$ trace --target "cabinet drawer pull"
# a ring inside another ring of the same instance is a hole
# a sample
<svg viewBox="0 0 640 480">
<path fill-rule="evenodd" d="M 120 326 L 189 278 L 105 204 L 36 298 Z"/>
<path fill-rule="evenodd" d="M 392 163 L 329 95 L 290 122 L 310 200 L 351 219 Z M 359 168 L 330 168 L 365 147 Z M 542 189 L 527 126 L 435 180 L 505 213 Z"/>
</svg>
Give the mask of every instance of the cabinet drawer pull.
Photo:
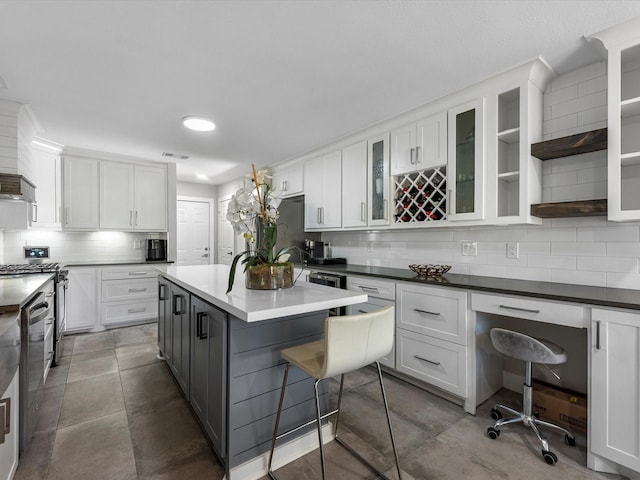
<svg viewBox="0 0 640 480">
<path fill-rule="evenodd" d="M 421 313 L 437 316 L 441 315 L 440 314 L 440 312 L 435 312 L 427 311 L 422 309 L 414 308 L 414 311 Z"/>
<path fill-rule="evenodd" d="M 147 291 L 147 288 L 137 288 L 139 289 L 133 288 L 131 288 L 127 290 L 130 293 L 134 293 L 143 292 Z"/>
<path fill-rule="evenodd" d="M 418 355 L 414 355 L 414 358 L 426 362 L 435 366 L 438 366 L 442 363 L 438 362 L 435 362 L 431 360 L 424 358 Z"/>
<path fill-rule="evenodd" d="M 139 308 L 137 309 L 128 309 L 128 314 L 138 313 L 142 313 L 146 311 L 146 308 Z"/>
<path fill-rule="evenodd" d="M 183 300 L 183 295 L 173 295 L 173 314 L 176 315 L 180 315 L 185 312 L 183 312 L 184 305 Z M 180 302 L 180 306 L 178 308 L 178 301 Z"/>
<path fill-rule="evenodd" d="M 165 297 L 166 291 L 166 285 L 164 284 L 159 284 L 159 300 L 166 300 L 166 295 Z"/>
<path fill-rule="evenodd" d="M 368 313 L 366 310 L 360 309 L 359 308 L 358 312 L 364 314 L 364 313 Z"/>
<path fill-rule="evenodd" d="M 499 304 L 499 308 L 511 310 L 520 311 L 525 312 L 538 314 L 541 311 L 538 309 L 530 309 L 519 307 L 510 306 L 501 304 L 500 306 Z"/>
<path fill-rule="evenodd" d="M 148 274 L 146 273 L 148 272 L 140 271 L 135 271 L 133 272 L 128 272 L 128 275 L 131 276 L 140 276 Z"/>
<path fill-rule="evenodd" d="M 378 288 L 375 287 L 363 286 L 361 284 L 360 288 L 361 290 L 375 293 L 379 293 L 379 292 Z"/>
</svg>

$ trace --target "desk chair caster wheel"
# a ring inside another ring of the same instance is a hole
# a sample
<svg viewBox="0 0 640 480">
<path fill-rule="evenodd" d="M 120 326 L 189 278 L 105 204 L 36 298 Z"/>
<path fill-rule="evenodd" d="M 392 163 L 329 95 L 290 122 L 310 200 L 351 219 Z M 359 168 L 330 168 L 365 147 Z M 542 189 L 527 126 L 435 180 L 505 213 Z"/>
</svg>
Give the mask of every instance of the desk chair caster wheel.
<svg viewBox="0 0 640 480">
<path fill-rule="evenodd" d="M 576 441 L 575 437 L 569 435 L 565 435 L 564 439 L 566 444 L 570 446 L 574 446 L 576 445 Z"/>
<path fill-rule="evenodd" d="M 494 440 L 498 438 L 501 432 L 493 427 L 489 427 L 487 430 L 487 434 L 489 437 L 490 438 Z"/>
<path fill-rule="evenodd" d="M 552 466 L 556 464 L 558 460 L 557 457 L 553 452 L 549 451 L 544 451 L 543 449 L 542 454 L 542 455 L 544 459 L 547 464 Z"/>
<path fill-rule="evenodd" d="M 496 421 L 502 419 L 502 414 L 498 409 L 494 408 L 492 408 L 490 412 L 492 419 Z"/>
</svg>

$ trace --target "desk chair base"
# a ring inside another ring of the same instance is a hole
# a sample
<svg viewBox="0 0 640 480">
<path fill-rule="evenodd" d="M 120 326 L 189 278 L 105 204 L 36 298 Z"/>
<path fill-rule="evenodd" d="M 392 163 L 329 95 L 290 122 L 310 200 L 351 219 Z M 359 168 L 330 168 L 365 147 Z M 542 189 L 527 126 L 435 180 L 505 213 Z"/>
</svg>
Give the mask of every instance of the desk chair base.
<svg viewBox="0 0 640 480">
<path fill-rule="evenodd" d="M 497 439 L 500 434 L 500 428 L 503 426 L 516 423 L 522 423 L 530 428 L 534 432 L 541 444 L 542 448 L 542 455 L 546 463 L 550 465 L 557 463 L 557 456 L 549 450 L 549 444 L 540 431 L 539 426 L 555 429 L 565 433 L 564 439 L 566 444 L 572 446 L 576 445 L 575 437 L 570 431 L 565 428 L 555 424 L 539 419 L 536 413 L 532 413 L 532 401 L 533 389 L 531 385 L 531 374 L 532 366 L 531 362 L 527 362 L 526 377 L 523 387 L 523 412 L 519 412 L 508 406 L 500 404 L 496 405 L 491 411 L 491 416 L 496 421 L 493 427 L 487 428 L 487 435 L 492 439 Z M 503 419 L 501 409 L 514 416 Z"/>
<path fill-rule="evenodd" d="M 324 446 L 322 435 L 322 420 L 332 415 L 336 414 L 334 434 L 336 442 L 346 449 L 348 452 L 377 475 L 379 479 L 386 480 L 391 480 L 338 436 L 340 407 L 342 396 L 344 380 L 344 374 L 342 374 L 340 384 L 337 408 L 334 410 L 323 415 L 320 414 L 320 410 L 318 390 L 318 384 L 323 379 L 317 379 L 314 383 L 314 389 L 316 405 L 316 419 L 310 421 L 304 424 L 282 433 L 278 434 L 278 430 L 289 368 L 292 365 L 288 363 L 285 370 L 276 420 L 269 459 L 268 468 L 268 476 L 273 480 L 278 480 L 272 469 L 272 463 L 276 440 L 280 439 L 311 424 L 316 423 L 318 434 L 322 476 L 323 480 L 326 480 L 326 472 Z M 379 363 L 375 362 L 377 369 L 386 416 L 390 436 L 399 480 L 402 479 L 393 431 L 391 425 L 387 400 L 383 382 L 381 368 Z"/>
</svg>

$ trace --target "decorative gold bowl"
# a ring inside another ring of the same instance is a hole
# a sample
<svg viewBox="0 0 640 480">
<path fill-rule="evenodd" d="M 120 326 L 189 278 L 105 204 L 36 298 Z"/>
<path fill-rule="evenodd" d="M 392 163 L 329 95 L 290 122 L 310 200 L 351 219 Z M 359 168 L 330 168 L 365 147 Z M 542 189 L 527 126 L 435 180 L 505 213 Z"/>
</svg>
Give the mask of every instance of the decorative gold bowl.
<svg viewBox="0 0 640 480">
<path fill-rule="evenodd" d="M 451 269 L 451 266 L 447 265 L 418 264 L 412 264 L 408 267 L 417 274 L 422 277 L 440 277 Z"/>
</svg>

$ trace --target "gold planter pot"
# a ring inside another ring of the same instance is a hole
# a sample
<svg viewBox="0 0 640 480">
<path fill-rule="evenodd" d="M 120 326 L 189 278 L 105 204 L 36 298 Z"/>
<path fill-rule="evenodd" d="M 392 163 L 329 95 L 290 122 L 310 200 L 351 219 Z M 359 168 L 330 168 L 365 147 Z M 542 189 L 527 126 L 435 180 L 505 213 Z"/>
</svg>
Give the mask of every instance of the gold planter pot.
<svg viewBox="0 0 640 480">
<path fill-rule="evenodd" d="M 248 266 L 245 277 L 245 285 L 247 289 L 268 290 L 275 290 L 289 288 L 293 287 L 293 264 L 289 262 L 270 265 L 266 264 Z"/>
</svg>

